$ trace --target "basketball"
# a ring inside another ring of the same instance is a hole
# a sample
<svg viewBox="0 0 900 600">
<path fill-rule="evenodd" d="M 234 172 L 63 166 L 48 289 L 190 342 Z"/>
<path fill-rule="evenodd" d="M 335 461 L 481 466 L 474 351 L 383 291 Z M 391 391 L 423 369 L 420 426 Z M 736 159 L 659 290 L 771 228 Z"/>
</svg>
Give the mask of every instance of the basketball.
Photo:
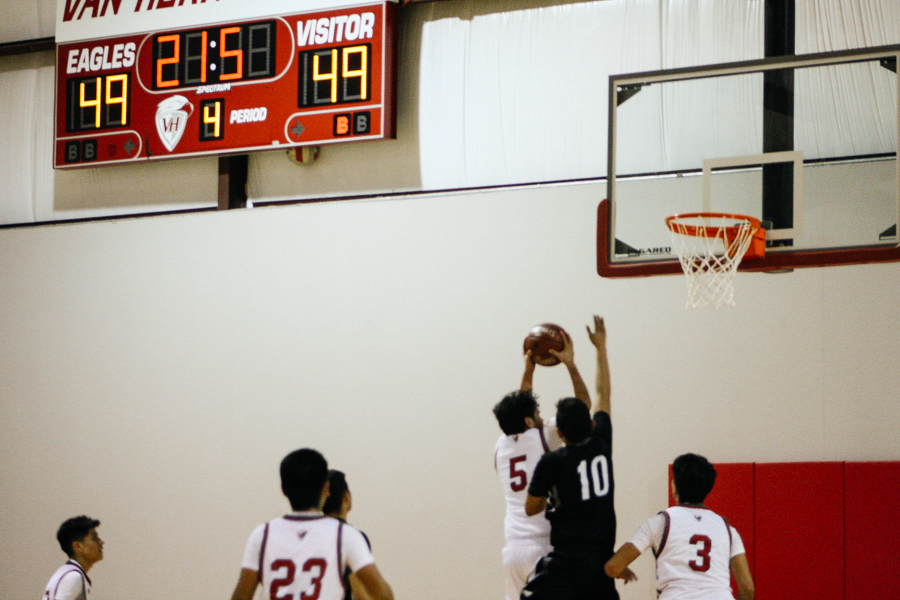
<svg viewBox="0 0 900 600">
<path fill-rule="evenodd" d="M 564 347 L 567 334 L 560 326 L 550 323 L 546 323 L 535 326 L 531 329 L 524 341 L 524 345 L 523 352 L 531 351 L 535 363 L 542 366 L 552 366 L 559 364 L 560 360 L 549 352 L 550 350 L 561 351 Z"/>
</svg>

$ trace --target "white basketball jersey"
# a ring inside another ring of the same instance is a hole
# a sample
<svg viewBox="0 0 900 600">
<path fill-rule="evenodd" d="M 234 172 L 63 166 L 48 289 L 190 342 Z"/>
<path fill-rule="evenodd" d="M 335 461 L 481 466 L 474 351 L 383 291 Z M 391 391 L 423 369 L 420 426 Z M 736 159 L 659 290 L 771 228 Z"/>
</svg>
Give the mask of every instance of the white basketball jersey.
<svg viewBox="0 0 900 600">
<path fill-rule="evenodd" d="M 733 600 L 730 584 L 730 562 L 732 554 L 732 529 L 725 519 L 709 509 L 698 507 L 677 506 L 669 508 L 661 514 L 669 519 L 657 552 L 657 587 L 660 600 Z"/>
<path fill-rule="evenodd" d="M 508 435 L 501 435 L 495 447 L 495 467 L 506 498 L 507 509 L 504 523 L 507 544 L 523 543 L 531 543 L 549 538 L 550 524 L 543 514 L 530 517 L 525 514 L 524 506 L 527 495 L 527 489 L 538 461 L 545 452 L 556 449 L 562 445 L 556 433 L 555 419 L 547 421 L 543 430 L 536 428 L 531 428 L 520 434 Z"/>
<path fill-rule="evenodd" d="M 260 572 L 264 594 L 271 598 L 299 598 L 321 600 L 341 600 L 344 596 L 344 584 L 341 576 L 342 572 L 341 539 L 340 533 L 343 523 L 338 519 L 322 516 L 288 515 L 269 522 L 265 527 L 260 556 Z"/>
<path fill-rule="evenodd" d="M 47 585 L 42 600 L 87 600 L 91 587 L 91 582 L 79 564 L 73 560 L 69 560 L 54 573 Z"/>
</svg>

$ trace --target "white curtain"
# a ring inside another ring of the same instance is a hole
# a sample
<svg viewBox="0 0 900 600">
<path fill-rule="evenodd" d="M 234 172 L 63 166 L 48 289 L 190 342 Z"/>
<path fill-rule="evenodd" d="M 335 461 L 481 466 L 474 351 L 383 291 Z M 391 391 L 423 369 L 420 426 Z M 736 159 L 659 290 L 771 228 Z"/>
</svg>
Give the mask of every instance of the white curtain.
<svg viewBox="0 0 900 600">
<path fill-rule="evenodd" d="M 30 222 L 34 220 L 33 198 L 35 194 L 36 132 L 41 105 L 34 102 L 38 95 L 39 68 L 0 72 L 0 129 L 3 133 L 0 145 L 0 178 L 4 183 L 0 188 L 0 223 Z"/>
<path fill-rule="evenodd" d="M 873 47 L 900 43 L 900 3 L 896 0 L 795 0 L 796 10 L 795 53 L 803 54 Z"/>
<path fill-rule="evenodd" d="M 423 187 L 429 189 L 507 184 L 604 176 L 606 172 L 608 117 L 609 75 L 759 58 L 763 55 L 762 1 L 756 0 L 605 0 L 473 17 L 471 21 L 444 19 L 424 24 L 420 77 L 420 153 Z M 634 157 L 650 170 L 663 170 L 668 165 L 675 169 L 680 151 L 677 114 L 671 117 L 635 123 L 634 134 L 644 140 L 667 140 L 668 145 L 650 144 L 652 155 L 642 151 Z M 654 90 L 628 101 L 661 104 L 664 99 Z M 688 90 L 679 110 L 695 111 L 694 93 Z"/>
<path fill-rule="evenodd" d="M 54 37 L 57 0 L 0 0 L 0 43 L 11 43 L 50 37 Z"/>
</svg>

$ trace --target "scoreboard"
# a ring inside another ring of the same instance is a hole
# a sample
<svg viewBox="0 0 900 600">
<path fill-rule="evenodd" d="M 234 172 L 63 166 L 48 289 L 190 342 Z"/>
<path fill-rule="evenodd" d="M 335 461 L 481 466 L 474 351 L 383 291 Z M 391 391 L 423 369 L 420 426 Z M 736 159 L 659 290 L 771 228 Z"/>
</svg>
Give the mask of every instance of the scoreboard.
<svg viewBox="0 0 900 600">
<path fill-rule="evenodd" d="M 269 17 L 59 44 L 56 50 L 56 107 L 55 168 L 71 168 L 367 140 L 395 137 L 396 2 L 381 3 Z"/>
</svg>

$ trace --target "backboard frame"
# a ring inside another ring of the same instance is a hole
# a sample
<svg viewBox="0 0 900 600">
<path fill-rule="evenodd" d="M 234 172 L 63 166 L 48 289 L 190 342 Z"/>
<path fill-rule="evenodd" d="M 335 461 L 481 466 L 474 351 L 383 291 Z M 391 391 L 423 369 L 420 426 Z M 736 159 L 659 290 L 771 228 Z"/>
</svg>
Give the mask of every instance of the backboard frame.
<svg viewBox="0 0 900 600">
<path fill-rule="evenodd" d="M 675 81 L 764 72 L 788 68 L 798 68 L 862 62 L 880 61 L 882 66 L 891 65 L 894 73 L 900 57 L 900 44 L 863 49 L 771 58 L 750 61 L 609 76 L 609 117 L 607 198 L 599 204 L 597 216 L 597 270 L 601 277 L 633 277 L 683 273 L 680 264 L 674 255 L 669 259 L 650 259 L 645 262 L 617 261 L 615 252 L 616 146 L 617 107 L 644 85 Z M 789 247 L 770 248 L 765 258 L 742 262 L 740 271 L 783 271 L 798 268 L 900 261 L 900 239 L 891 238 L 887 244 L 875 246 L 810 249 L 796 249 Z M 703 163 L 703 211 L 709 211 L 709 173 L 716 168 L 777 162 L 789 162 L 802 167 L 802 155 L 797 151 L 766 153 L 758 156 L 706 159 Z M 770 233 L 766 240 L 786 239 L 803 229 L 802 213 L 798 213 L 791 230 L 780 230 Z M 895 223 L 900 224 L 900 165 L 894 180 L 898 201 Z M 795 177 L 794 197 L 802 203 L 802 177 Z M 896 85 L 898 92 L 897 111 L 900 124 L 900 76 Z M 900 127 L 898 127 L 896 147 L 900 149 Z"/>
</svg>

